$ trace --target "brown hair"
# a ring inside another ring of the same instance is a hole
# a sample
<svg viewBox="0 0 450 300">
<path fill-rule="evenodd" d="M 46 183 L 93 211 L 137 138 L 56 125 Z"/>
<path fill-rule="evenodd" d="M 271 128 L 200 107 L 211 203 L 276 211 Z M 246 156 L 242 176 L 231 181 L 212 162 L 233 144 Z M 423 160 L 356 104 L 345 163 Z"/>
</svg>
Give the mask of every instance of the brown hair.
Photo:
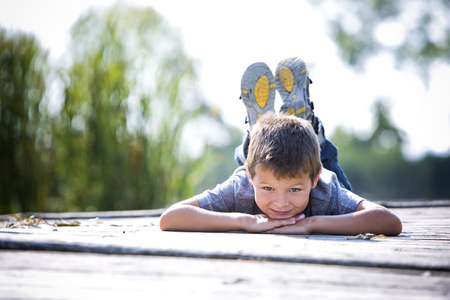
<svg viewBox="0 0 450 300">
<path fill-rule="evenodd" d="M 258 121 L 252 128 L 247 159 L 247 167 L 251 176 L 254 177 L 256 166 L 271 170 L 277 178 L 291 178 L 299 176 L 303 173 L 308 174 L 313 182 L 320 172 L 322 167 L 320 159 L 320 146 L 316 135 L 311 125 L 308 121 L 292 116 L 288 116 L 284 114 L 276 115 L 269 113 L 261 117 Z"/>
</svg>

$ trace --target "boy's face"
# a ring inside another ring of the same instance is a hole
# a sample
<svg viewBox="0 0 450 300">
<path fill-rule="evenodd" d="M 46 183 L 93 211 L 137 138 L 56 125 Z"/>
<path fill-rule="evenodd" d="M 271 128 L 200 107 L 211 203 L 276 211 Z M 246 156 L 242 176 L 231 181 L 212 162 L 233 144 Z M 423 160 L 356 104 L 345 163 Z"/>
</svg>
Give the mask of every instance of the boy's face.
<svg viewBox="0 0 450 300">
<path fill-rule="evenodd" d="M 307 174 L 302 173 L 301 176 L 293 178 L 279 178 L 275 177 L 272 171 L 257 166 L 255 169 L 255 174 L 253 178 L 249 175 L 250 182 L 253 186 L 255 191 L 255 201 L 258 206 L 269 218 L 276 219 L 286 219 L 294 216 L 302 212 L 307 206 L 311 189 L 315 188 L 320 175 L 320 172 L 313 183 Z"/>
</svg>

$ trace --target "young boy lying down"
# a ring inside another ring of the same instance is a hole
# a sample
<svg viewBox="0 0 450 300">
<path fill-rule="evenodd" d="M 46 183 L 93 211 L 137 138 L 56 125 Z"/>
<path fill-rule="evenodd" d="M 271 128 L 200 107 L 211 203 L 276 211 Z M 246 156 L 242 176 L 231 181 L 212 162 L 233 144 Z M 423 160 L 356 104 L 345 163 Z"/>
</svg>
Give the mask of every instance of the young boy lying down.
<svg viewBox="0 0 450 300">
<path fill-rule="evenodd" d="M 388 209 L 364 199 L 350 191 L 338 179 L 339 166 L 336 173 L 324 168 L 321 159 L 321 145 L 330 146 L 326 140 L 319 143 L 318 131 L 313 128 L 314 122 L 303 116 L 288 116 L 285 112 L 278 115 L 272 114 L 272 108 L 266 103 L 272 98 L 263 94 L 265 84 L 269 92 L 274 85 L 266 67 L 258 65 L 256 70 L 249 67 L 243 77 L 242 90 L 250 121 L 251 132 L 248 138 L 244 166 L 239 167 L 227 181 L 194 197 L 175 204 L 165 211 L 160 220 L 160 230 L 193 231 L 230 231 L 243 230 L 248 232 L 294 234 L 310 234 L 314 233 L 352 235 L 363 233 L 370 233 L 390 235 L 399 235 L 402 230 L 402 224 L 399 218 Z M 293 97 L 292 93 L 283 99 L 285 104 L 296 105 L 294 100 L 303 97 L 303 105 L 309 101 L 309 94 L 304 93 L 305 85 L 300 85 L 301 96 Z M 277 73 L 277 87 L 279 91 L 284 88 L 282 76 Z M 262 97 L 266 102 L 262 111 L 258 112 L 261 107 L 258 97 Z M 244 80 L 249 77 L 253 76 L 255 80 Z M 250 88 L 244 89 L 249 81 Z M 305 110 L 295 108 L 295 110 L 305 112 Z M 261 80 L 265 75 L 268 80 Z M 298 71 L 303 75 L 307 72 Z M 264 86 L 258 86 L 262 81 Z"/>
</svg>

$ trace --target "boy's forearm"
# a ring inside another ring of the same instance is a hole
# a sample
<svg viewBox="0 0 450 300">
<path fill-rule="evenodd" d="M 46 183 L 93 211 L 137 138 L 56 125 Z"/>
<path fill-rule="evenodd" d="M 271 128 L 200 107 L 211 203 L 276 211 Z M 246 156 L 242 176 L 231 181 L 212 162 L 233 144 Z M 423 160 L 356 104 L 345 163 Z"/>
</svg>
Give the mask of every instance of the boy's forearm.
<svg viewBox="0 0 450 300">
<path fill-rule="evenodd" d="M 308 225 L 310 233 L 334 234 L 351 235 L 356 235 L 362 233 L 370 233 L 390 235 L 399 235 L 402 230 L 402 225 L 400 219 L 387 209 L 381 207 L 377 208 L 359 211 L 350 214 L 330 216 L 316 216 L 304 219 L 310 223 Z"/>
<path fill-rule="evenodd" d="M 160 229 L 166 231 L 226 231 L 243 230 L 245 214 L 235 213 L 220 213 L 209 211 L 190 205 L 175 205 L 167 210 L 161 217 L 160 222 Z"/>
</svg>

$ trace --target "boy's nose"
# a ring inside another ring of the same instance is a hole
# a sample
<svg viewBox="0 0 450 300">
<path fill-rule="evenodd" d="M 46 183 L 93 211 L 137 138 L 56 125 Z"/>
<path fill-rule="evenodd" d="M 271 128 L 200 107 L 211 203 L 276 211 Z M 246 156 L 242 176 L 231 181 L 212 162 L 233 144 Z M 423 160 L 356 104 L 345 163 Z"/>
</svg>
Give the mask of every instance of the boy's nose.
<svg viewBox="0 0 450 300">
<path fill-rule="evenodd" d="M 281 208 L 285 207 L 289 205 L 289 203 L 284 195 L 279 195 L 275 198 L 274 203 L 280 208 Z"/>
</svg>

